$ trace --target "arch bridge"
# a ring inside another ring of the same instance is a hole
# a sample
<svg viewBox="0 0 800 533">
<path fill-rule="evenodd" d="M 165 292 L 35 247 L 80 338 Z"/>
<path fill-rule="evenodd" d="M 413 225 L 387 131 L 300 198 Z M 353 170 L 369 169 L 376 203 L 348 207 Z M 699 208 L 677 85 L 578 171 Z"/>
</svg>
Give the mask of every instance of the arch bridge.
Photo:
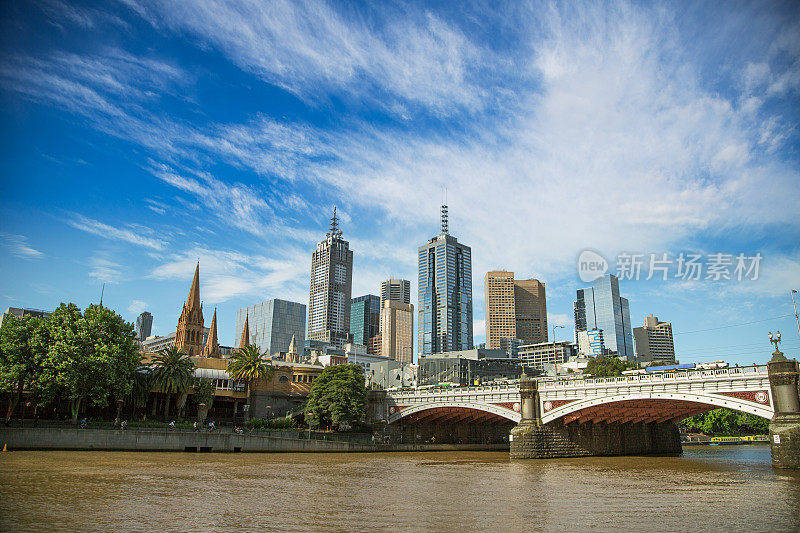
<svg viewBox="0 0 800 533">
<path fill-rule="evenodd" d="M 512 458 L 515 447 L 548 449 L 552 456 L 595 455 L 613 455 L 635 453 L 680 453 L 680 444 L 675 422 L 694 415 L 723 407 L 775 420 L 776 416 L 795 416 L 800 424 L 800 394 L 797 388 L 797 361 L 784 360 L 768 365 L 707 370 L 692 370 L 602 378 L 541 379 L 484 386 L 403 390 L 387 391 L 380 416 L 391 425 L 404 427 L 446 425 L 450 427 L 462 425 L 493 426 L 505 431 L 517 425 L 511 433 Z M 588 442 L 604 442 L 600 450 L 592 450 Z M 522 426 L 540 428 L 520 435 Z M 523 445 L 532 434 L 537 443 Z M 657 441 L 670 441 L 668 446 L 660 448 Z M 788 433 L 782 438 L 789 440 L 799 438 Z M 773 445 L 782 446 L 771 433 Z M 535 452 L 524 456 L 541 456 L 540 452 Z M 800 441 L 796 449 L 800 456 Z"/>
</svg>

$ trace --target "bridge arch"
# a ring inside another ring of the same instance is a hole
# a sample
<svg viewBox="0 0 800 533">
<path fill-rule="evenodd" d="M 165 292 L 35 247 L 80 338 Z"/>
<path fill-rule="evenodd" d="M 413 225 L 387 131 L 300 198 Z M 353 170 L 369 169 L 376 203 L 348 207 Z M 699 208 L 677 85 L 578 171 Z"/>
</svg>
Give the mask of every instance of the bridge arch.
<svg viewBox="0 0 800 533">
<path fill-rule="evenodd" d="M 393 407 L 390 407 L 390 411 L 387 422 L 391 424 L 411 415 L 434 409 L 451 408 L 477 411 L 492 414 L 508 420 L 515 423 L 519 423 L 521 419 L 521 414 L 513 410 L 494 404 L 479 402 L 464 401 L 460 402 L 456 401 L 448 401 L 438 402 L 434 401 L 413 405 L 398 409 L 392 412 Z"/>
<path fill-rule="evenodd" d="M 656 408 L 660 405 L 665 407 L 669 405 L 673 407 L 675 418 L 683 417 L 682 412 L 686 412 L 688 416 L 716 408 L 727 408 L 771 419 L 774 413 L 771 393 L 766 393 L 766 404 L 760 404 L 747 400 L 731 396 L 711 393 L 707 394 L 684 392 L 648 392 L 644 393 L 630 393 L 605 396 L 599 396 L 583 399 L 578 399 L 547 409 L 548 398 L 544 398 L 542 402 L 542 423 L 546 424 L 562 418 L 569 422 L 570 415 L 576 416 L 583 413 L 586 418 L 591 418 L 593 413 L 601 417 L 597 408 L 606 405 L 611 406 L 616 404 L 620 406 L 626 403 L 631 406 L 647 404 Z M 668 419 L 670 410 L 666 409 L 664 419 Z M 684 407 L 683 411 L 674 408 L 674 406 Z M 551 400 L 551 402 L 562 402 L 565 400 Z"/>
</svg>

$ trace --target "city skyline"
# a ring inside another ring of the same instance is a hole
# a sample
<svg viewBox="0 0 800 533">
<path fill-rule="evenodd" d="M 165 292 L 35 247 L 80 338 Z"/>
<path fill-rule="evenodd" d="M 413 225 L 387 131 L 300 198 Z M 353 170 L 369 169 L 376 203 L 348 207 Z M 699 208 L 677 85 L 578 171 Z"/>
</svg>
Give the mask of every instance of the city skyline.
<svg viewBox="0 0 800 533">
<path fill-rule="evenodd" d="M 415 250 L 435 226 L 442 185 L 447 187 L 453 231 L 473 248 L 473 344 L 485 341 L 483 277 L 490 270 L 509 270 L 547 284 L 548 325 L 566 325 L 557 338 L 571 339 L 574 291 L 588 285 L 577 276 L 577 256 L 588 248 L 611 260 L 621 253 L 763 254 L 759 280 L 751 281 L 620 279 L 634 325 L 652 313 L 673 324 L 676 355 L 680 360 L 721 359 L 747 364 L 763 359 L 759 347 L 766 330 L 782 330 L 788 352 L 800 347 L 788 292 L 800 279 L 797 99 L 797 8 L 783 5 L 766 14 L 751 4 L 725 12 L 622 4 L 614 9 L 557 7 L 549 12 L 521 5 L 490 16 L 471 4 L 461 12 L 412 4 L 400 23 L 392 6 L 367 8 L 369 25 L 345 8 L 301 2 L 267 18 L 258 6 L 247 16 L 211 2 L 219 19 L 252 31 L 220 34 L 199 15 L 185 18 L 171 4 L 94 6 L 56 2 L 41 7 L 22 2 L 5 8 L 1 89 L 4 128 L 0 306 L 53 310 L 61 301 L 98 302 L 105 282 L 104 302 L 132 322 L 144 310 L 153 314 L 153 335 L 172 334 L 198 257 L 202 265 L 206 315 L 217 309 L 220 343 L 235 345 L 235 310 L 273 298 L 308 303 L 308 259 L 336 203 L 354 250 L 353 294 L 375 294 L 389 275 L 412 280 L 411 294 L 418 294 Z M 287 33 L 297 36 L 265 51 L 259 45 Z M 291 25 L 300 16 L 311 19 L 316 32 Z M 702 31 L 710 17 L 717 21 L 714 40 Z M 350 47 L 336 37 L 350 34 Z"/>
</svg>

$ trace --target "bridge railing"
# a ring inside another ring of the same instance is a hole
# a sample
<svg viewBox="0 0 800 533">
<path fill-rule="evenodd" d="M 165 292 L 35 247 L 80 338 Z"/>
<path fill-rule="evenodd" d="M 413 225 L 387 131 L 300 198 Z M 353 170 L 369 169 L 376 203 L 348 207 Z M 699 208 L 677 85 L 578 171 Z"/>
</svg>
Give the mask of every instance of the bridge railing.
<svg viewBox="0 0 800 533">
<path fill-rule="evenodd" d="M 671 372 L 644 374 L 636 374 L 613 377 L 566 379 L 553 378 L 540 380 L 539 389 L 566 388 L 580 388 L 589 385 L 633 383 L 642 382 L 650 383 L 655 382 L 666 382 L 704 380 L 719 378 L 741 377 L 746 378 L 768 376 L 767 365 L 704 370 L 687 370 Z"/>
</svg>

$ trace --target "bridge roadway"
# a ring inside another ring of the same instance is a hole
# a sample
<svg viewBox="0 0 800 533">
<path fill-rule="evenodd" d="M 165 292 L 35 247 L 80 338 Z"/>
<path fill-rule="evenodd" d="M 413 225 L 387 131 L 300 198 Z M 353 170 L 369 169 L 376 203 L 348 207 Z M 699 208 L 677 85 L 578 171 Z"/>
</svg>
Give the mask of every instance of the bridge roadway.
<svg viewBox="0 0 800 533">
<path fill-rule="evenodd" d="M 709 370 L 693 370 L 602 378 L 537 378 L 539 416 L 543 425 L 563 418 L 563 423 L 640 422 L 645 423 L 675 421 L 716 408 L 725 407 L 771 419 L 775 413 L 767 365 Z M 497 422 L 505 420 L 518 424 L 522 419 L 521 399 L 519 381 L 506 384 L 447 388 L 423 388 L 387 391 L 383 416 L 390 424 L 403 420 L 407 422 Z"/>
</svg>

